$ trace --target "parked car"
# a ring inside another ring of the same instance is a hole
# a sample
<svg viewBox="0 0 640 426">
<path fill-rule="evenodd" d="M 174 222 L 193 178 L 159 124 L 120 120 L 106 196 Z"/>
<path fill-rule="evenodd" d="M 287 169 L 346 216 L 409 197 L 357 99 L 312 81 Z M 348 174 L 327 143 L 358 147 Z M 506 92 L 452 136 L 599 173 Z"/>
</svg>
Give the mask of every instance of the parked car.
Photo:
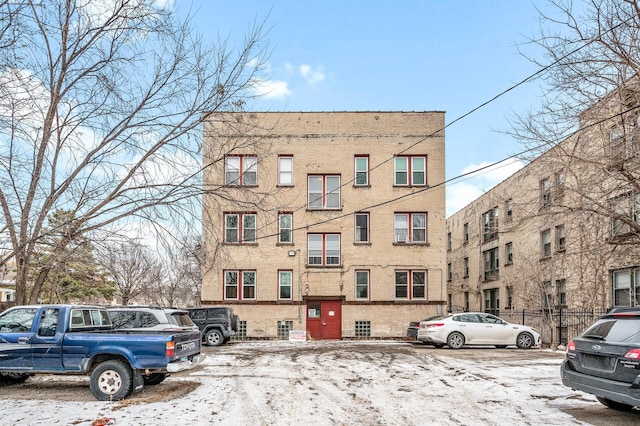
<svg viewBox="0 0 640 426">
<path fill-rule="evenodd" d="M 594 395 L 599 402 L 610 408 L 620 410 L 629 410 L 634 407 L 640 407 L 640 308 L 616 308 L 603 316 L 579 336 L 568 342 L 566 350 L 566 358 L 561 367 L 562 384 L 571 388 Z"/>
<path fill-rule="evenodd" d="M 465 312 L 466 313 L 449 314 L 421 322 L 417 337 L 419 341 L 433 345 L 438 348 L 446 345 L 452 349 L 459 349 L 466 345 L 490 345 L 503 348 L 513 344 L 522 349 L 528 349 L 534 346 L 541 345 L 541 336 L 535 329 L 522 325 L 509 323 L 496 316 L 487 313 Z"/>
<path fill-rule="evenodd" d="M 202 362 L 204 356 L 200 354 L 201 338 L 199 331 L 151 331 L 113 330 L 107 310 L 103 307 L 76 305 L 31 305 L 13 307 L 0 314 L 0 384 L 21 382 L 36 374 L 73 375 L 90 375 L 90 390 L 97 399 L 103 401 L 121 400 L 148 385 L 154 385 L 163 381 L 170 373 L 192 368 Z"/>
<path fill-rule="evenodd" d="M 408 326 L 406 335 L 409 340 L 417 340 L 417 336 L 420 325 L 421 322 L 430 320 L 436 318 L 436 316 L 434 316 L 418 321 L 414 321 L 410 322 L 409 326 Z"/>
<path fill-rule="evenodd" d="M 191 308 L 186 309 L 190 317 L 200 330 L 202 334 L 203 341 L 206 345 L 215 346 L 221 345 L 229 341 L 231 337 L 238 331 L 238 316 L 234 314 L 232 307 L 218 306 Z"/>
<path fill-rule="evenodd" d="M 198 327 L 191 319 L 187 311 L 181 309 L 143 306 L 125 306 L 114 308 L 108 308 L 108 312 L 114 329 L 140 330 L 151 331 L 159 330 L 180 331 L 199 331 Z"/>
</svg>

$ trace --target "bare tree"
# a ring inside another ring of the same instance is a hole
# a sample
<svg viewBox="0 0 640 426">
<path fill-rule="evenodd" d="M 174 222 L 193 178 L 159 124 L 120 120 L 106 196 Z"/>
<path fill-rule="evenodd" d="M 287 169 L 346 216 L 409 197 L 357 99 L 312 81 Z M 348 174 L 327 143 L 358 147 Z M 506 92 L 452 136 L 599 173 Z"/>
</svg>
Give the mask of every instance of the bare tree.
<svg viewBox="0 0 640 426">
<path fill-rule="evenodd" d="M 141 298 L 146 299 L 146 295 L 149 289 L 156 288 L 158 284 L 163 278 L 162 266 L 152 251 L 138 244 L 114 244 L 110 246 L 103 246 L 100 253 L 100 259 L 106 274 L 114 284 L 116 289 L 115 296 L 118 303 L 126 305 L 132 302 L 141 302 Z"/>
<path fill-rule="evenodd" d="M 43 266 L 31 287 L 27 275 L 38 239 L 46 237 L 45 220 L 55 210 L 70 211 L 73 221 L 63 224 L 67 237 L 58 240 L 60 250 L 81 233 L 97 241 L 128 234 L 135 222 L 142 221 L 175 233 L 199 222 L 201 206 L 196 203 L 201 193 L 201 158 L 202 124 L 208 112 L 241 110 L 263 68 L 266 56 L 262 25 L 253 25 L 242 46 L 234 52 L 223 42 L 209 46 L 193 31 L 188 18 L 180 22 L 171 10 L 158 7 L 153 0 L 113 0 L 101 2 L 74 0 L 0 2 L 0 87 L 0 229 L 6 229 L 12 249 L 0 262 L 14 256 L 16 262 L 16 303 L 36 302 L 50 268 Z"/>
<path fill-rule="evenodd" d="M 579 210 L 600 216 L 608 226 L 612 217 L 626 225 L 624 238 L 610 239 L 611 243 L 640 245 L 640 223 L 630 214 L 635 202 L 633 193 L 640 193 L 639 175 L 640 131 L 638 116 L 640 109 L 639 73 L 640 69 L 640 5 L 637 0 L 584 0 L 579 2 L 554 0 L 555 10 L 547 16 L 542 16 L 546 29 L 529 42 L 542 49 L 542 57 L 527 56 L 546 71 L 541 74 L 545 89 L 543 104 L 539 110 L 518 117 L 514 123 L 514 134 L 538 155 L 542 152 L 549 152 L 545 160 L 549 166 L 563 171 L 567 178 L 564 186 L 570 203 L 556 203 L 557 207 L 573 211 Z"/>
<path fill-rule="evenodd" d="M 199 305 L 202 276 L 202 266 L 200 250 L 200 243 L 187 242 L 179 248 L 169 249 L 162 257 L 162 273 L 160 279 L 149 283 L 147 288 L 143 290 L 149 303 L 160 306 L 175 306 L 186 307 Z"/>
</svg>

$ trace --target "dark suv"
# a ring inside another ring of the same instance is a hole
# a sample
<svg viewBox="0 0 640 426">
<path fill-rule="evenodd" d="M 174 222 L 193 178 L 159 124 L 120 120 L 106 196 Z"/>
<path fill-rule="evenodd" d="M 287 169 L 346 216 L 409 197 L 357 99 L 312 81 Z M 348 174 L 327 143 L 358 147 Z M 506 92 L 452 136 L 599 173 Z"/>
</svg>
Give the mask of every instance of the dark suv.
<svg viewBox="0 0 640 426">
<path fill-rule="evenodd" d="M 640 407 L 640 307 L 635 308 L 616 308 L 603 316 L 583 333 L 568 343 L 566 353 L 566 359 L 561 366 L 561 375 L 563 384 L 573 389 L 592 394 L 607 407 L 619 410 L 630 410 L 635 406 Z"/>
<path fill-rule="evenodd" d="M 238 316 L 233 313 L 233 309 L 229 307 L 218 306 L 214 307 L 205 307 L 195 308 L 186 308 L 193 322 L 197 325 L 201 332 L 203 341 L 207 345 L 214 346 L 218 346 L 228 342 L 231 337 L 238 331 Z"/>
</svg>

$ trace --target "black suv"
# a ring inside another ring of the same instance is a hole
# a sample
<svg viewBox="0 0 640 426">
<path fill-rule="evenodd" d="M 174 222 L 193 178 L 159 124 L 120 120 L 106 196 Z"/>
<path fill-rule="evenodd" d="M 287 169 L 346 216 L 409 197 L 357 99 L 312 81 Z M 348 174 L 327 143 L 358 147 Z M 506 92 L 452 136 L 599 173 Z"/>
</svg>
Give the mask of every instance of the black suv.
<svg viewBox="0 0 640 426">
<path fill-rule="evenodd" d="M 233 309 L 229 307 L 218 306 L 214 307 L 205 307 L 195 308 L 187 308 L 188 313 L 194 323 L 197 325 L 201 332 L 203 341 L 206 345 L 214 346 L 218 346 L 229 341 L 229 340 L 238 330 L 238 316 L 233 313 Z"/>
<path fill-rule="evenodd" d="M 563 384 L 573 389 L 595 395 L 598 400 L 607 407 L 619 410 L 630 410 L 635 406 L 640 408 L 640 307 L 634 308 L 616 308 L 603 316 L 583 333 L 568 343 L 566 353 L 566 359 L 561 366 L 561 375 Z"/>
</svg>

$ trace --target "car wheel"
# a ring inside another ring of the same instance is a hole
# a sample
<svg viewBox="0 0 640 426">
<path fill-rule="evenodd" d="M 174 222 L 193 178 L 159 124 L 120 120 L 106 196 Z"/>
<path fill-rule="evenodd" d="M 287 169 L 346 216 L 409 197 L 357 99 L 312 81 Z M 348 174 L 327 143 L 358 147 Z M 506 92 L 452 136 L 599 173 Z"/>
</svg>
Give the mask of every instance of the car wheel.
<svg viewBox="0 0 640 426">
<path fill-rule="evenodd" d="M 109 360 L 99 364 L 92 372 L 90 380 L 90 387 L 91 391 L 96 398 L 101 401 L 110 401 L 121 400 L 127 397 L 132 392 L 132 372 L 128 365 L 119 360 Z"/>
<path fill-rule="evenodd" d="M 7 384 L 17 384 L 25 382 L 31 375 L 30 374 L 16 373 L 12 373 L 9 372 L 5 373 L 0 373 L 0 383 Z"/>
<path fill-rule="evenodd" d="M 603 397 L 600 397 L 596 396 L 596 399 L 601 403 L 609 408 L 616 410 L 623 411 L 629 411 L 633 409 L 633 406 L 631 405 L 626 404 L 617 402 Z"/>
<path fill-rule="evenodd" d="M 534 343 L 534 339 L 532 335 L 530 333 L 524 332 L 518 335 L 516 340 L 516 344 L 518 348 L 523 349 L 528 349 L 532 347 Z"/>
<path fill-rule="evenodd" d="M 210 330 L 206 333 L 205 338 L 205 343 L 210 346 L 219 346 L 223 344 L 224 343 L 224 339 L 222 333 L 218 330 Z"/>
<path fill-rule="evenodd" d="M 508 346 L 506 345 L 495 345 L 496 348 L 500 349 L 504 349 Z"/>
<path fill-rule="evenodd" d="M 457 332 L 453 332 L 448 336 L 447 341 L 447 345 L 452 349 L 459 349 L 463 347 L 465 342 L 465 338 L 464 337 L 461 333 Z"/>
<path fill-rule="evenodd" d="M 143 376 L 143 380 L 145 385 L 156 385 L 164 381 L 168 375 L 169 374 L 163 373 L 155 373 L 145 376 Z"/>
</svg>

